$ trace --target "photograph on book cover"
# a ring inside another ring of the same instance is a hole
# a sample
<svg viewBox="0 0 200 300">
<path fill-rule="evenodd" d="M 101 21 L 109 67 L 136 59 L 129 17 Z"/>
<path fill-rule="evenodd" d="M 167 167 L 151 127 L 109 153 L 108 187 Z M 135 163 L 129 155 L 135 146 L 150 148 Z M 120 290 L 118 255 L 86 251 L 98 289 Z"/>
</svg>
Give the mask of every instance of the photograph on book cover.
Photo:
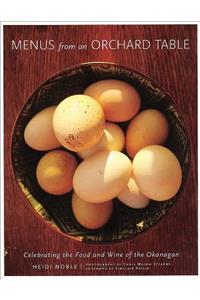
<svg viewBox="0 0 200 300">
<path fill-rule="evenodd" d="M 4 48 L 4 135 L 5 221 L 5 275 L 64 275 L 198 275 L 197 210 L 197 24 L 122 24 L 26 25 L 7 25 L 3 25 Z"/>
</svg>

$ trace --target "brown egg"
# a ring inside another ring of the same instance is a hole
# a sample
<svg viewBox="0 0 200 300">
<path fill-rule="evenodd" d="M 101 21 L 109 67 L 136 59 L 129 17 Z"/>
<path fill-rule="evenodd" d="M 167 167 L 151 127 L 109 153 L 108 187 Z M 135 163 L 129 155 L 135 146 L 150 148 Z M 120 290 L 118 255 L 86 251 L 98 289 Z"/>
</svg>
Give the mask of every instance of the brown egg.
<svg viewBox="0 0 200 300">
<path fill-rule="evenodd" d="M 75 152 L 82 151 L 89 148 L 99 141 L 99 140 L 103 134 L 105 126 L 105 120 L 104 113 L 101 107 L 97 101 L 90 97 L 85 95 L 73 95 L 63 100 L 57 107 L 54 114 L 53 121 L 53 126 L 55 134 L 62 146 L 70 150 Z"/>
<path fill-rule="evenodd" d="M 56 108 L 56 106 L 51 106 L 44 109 L 38 113 L 30 120 L 25 129 L 24 134 L 24 138 L 26 143 L 33 149 L 42 151 L 51 150 L 57 148 L 61 146 L 57 139 L 53 130 L 53 115 Z"/>
<path fill-rule="evenodd" d="M 60 195 L 64 194 L 68 192 L 72 189 L 72 180 L 77 164 L 76 160 L 73 155 L 65 151 L 61 150 L 53 150 L 44 155 L 40 160 L 37 166 L 36 172 L 36 176 L 38 183 L 43 190 L 50 194 L 56 195 Z"/>
<path fill-rule="evenodd" d="M 178 160 L 174 154 L 168 149 L 162 146 L 158 145 L 151 145 L 153 146 L 148 146 L 140 150 L 135 156 L 132 164 L 133 168 L 134 177 L 139 189 L 142 194 L 151 199 L 159 201 L 163 201 L 168 200 L 176 195 L 181 185 L 182 179 L 182 172 L 180 164 Z"/>
<path fill-rule="evenodd" d="M 161 144 L 165 143 L 168 136 L 168 122 L 166 118 L 160 111 L 153 109 L 146 109 L 133 118 L 133 119 L 129 124 L 126 135 L 126 148 L 129 156 L 133 158 L 138 151 L 146 146 L 150 145 Z"/>
<path fill-rule="evenodd" d="M 90 148 L 83 151 L 79 152 L 78 153 L 79 156 L 84 159 L 100 151 L 107 150 L 111 151 L 112 150 L 120 151 L 123 149 L 125 142 L 125 138 L 123 130 L 116 124 L 110 122 L 106 122 L 104 132 L 101 138 L 95 145 Z"/>
<path fill-rule="evenodd" d="M 132 86 L 124 81 L 111 79 L 107 79 L 105 80 L 97 81 L 89 86 L 84 92 L 84 94 L 92 97 L 98 101 L 102 107 L 104 111 L 106 119 L 107 120 L 115 122 L 121 122 L 129 120 L 139 111 L 140 105 L 140 96 L 137 90 Z"/>
<path fill-rule="evenodd" d="M 78 197 L 75 193 L 73 193 L 72 200 L 72 208 L 74 215 L 76 219 L 80 224 L 86 228 L 91 229 L 97 229 L 101 227 L 106 224 L 109 220 L 112 214 L 113 208 L 113 202 L 111 201 L 106 202 L 102 203 L 90 203 L 86 202 Z"/>
</svg>

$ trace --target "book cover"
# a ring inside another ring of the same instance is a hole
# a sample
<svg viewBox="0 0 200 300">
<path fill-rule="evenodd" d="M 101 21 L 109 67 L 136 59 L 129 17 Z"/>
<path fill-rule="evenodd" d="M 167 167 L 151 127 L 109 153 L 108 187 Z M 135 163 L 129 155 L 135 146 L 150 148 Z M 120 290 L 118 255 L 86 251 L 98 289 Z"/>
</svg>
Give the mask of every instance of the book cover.
<svg viewBox="0 0 200 300">
<path fill-rule="evenodd" d="M 197 250 L 197 64 L 197 25 L 187 24 L 120 24 L 28 25 L 3 25 L 4 47 L 4 126 L 5 145 L 4 150 L 5 206 L 5 275 L 32 276 L 49 275 L 198 275 Z"/>
</svg>

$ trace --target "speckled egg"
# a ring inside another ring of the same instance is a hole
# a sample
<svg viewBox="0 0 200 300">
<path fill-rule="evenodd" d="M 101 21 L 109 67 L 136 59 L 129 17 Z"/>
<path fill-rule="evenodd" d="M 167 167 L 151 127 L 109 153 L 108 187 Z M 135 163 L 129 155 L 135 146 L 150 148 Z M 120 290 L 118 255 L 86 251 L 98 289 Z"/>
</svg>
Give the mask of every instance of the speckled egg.
<svg viewBox="0 0 200 300">
<path fill-rule="evenodd" d="M 99 141 L 103 134 L 105 126 L 105 119 L 103 110 L 97 101 L 91 97 L 84 95 L 73 95 L 63 100 L 57 107 L 54 114 L 53 119 L 53 126 L 56 137 L 63 147 L 75 152 L 82 151 L 89 148 Z"/>
</svg>

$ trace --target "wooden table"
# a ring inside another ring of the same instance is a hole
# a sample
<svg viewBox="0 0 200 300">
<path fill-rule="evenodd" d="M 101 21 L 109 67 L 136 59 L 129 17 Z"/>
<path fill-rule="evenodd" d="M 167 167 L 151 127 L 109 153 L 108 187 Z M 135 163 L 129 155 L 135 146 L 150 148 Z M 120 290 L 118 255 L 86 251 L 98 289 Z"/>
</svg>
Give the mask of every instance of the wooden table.
<svg viewBox="0 0 200 300">
<path fill-rule="evenodd" d="M 45 25 L 37 26 L 20 26 L 4 26 L 4 85 L 5 167 L 5 275 L 74 275 L 78 274 L 89 275 L 125 275 L 197 274 L 197 56 L 196 49 L 197 29 L 196 25 L 97 25 L 49 26 Z M 33 211 L 16 184 L 11 165 L 10 148 L 13 126 L 20 110 L 30 95 L 42 82 L 61 70 L 70 66 L 87 61 L 106 61 L 115 62 L 139 71 L 154 79 L 171 94 L 183 116 L 190 136 L 191 148 L 191 164 L 189 176 L 181 199 L 157 225 L 132 240 L 113 244 L 97 245 L 88 245 L 69 239 L 47 225 L 47 223 Z M 182 41 L 189 38 L 190 50 L 170 49 L 157 50 L 154 46 L 149 50 L 134 49 L 125 50 L 121 49 L 117 50 L 106 49 L 97 51 L 90 48 L 86 50 L 75 51 L 71 49 L 58 52 L 54 50 L 11 50 L 11 40 L 49 40 L 62 41 L 68 44 L 89 44 L 93 39 L 108 40 L 114 39 L 125 40 L 147 39 L 151 41 L 158 39 L 178 39 Z M 136 256 L 150 251 L 159 252 L 179 253 L 179 258 L 163 259 L 134 257 L 130 259 L 126 258 L 74 258 L 76 252 L 93 254 L 114 251 L 127 255 L 132 251 Z M 131 263 L 138 267 L 118 271 L 114 270 L 103 271 L 95 269 L 90 271 L 85 269 L 85 263 Z M 25 258 L 23 253 L 32 251 L 50 253 L 72 253 L 73 257 L 59 259 L 53 258 L 45 259 Z M 55 270 L 55 264 L 63 265 Z M 138 262 L 144 264 L 139 266 Z"/>
</svg>

